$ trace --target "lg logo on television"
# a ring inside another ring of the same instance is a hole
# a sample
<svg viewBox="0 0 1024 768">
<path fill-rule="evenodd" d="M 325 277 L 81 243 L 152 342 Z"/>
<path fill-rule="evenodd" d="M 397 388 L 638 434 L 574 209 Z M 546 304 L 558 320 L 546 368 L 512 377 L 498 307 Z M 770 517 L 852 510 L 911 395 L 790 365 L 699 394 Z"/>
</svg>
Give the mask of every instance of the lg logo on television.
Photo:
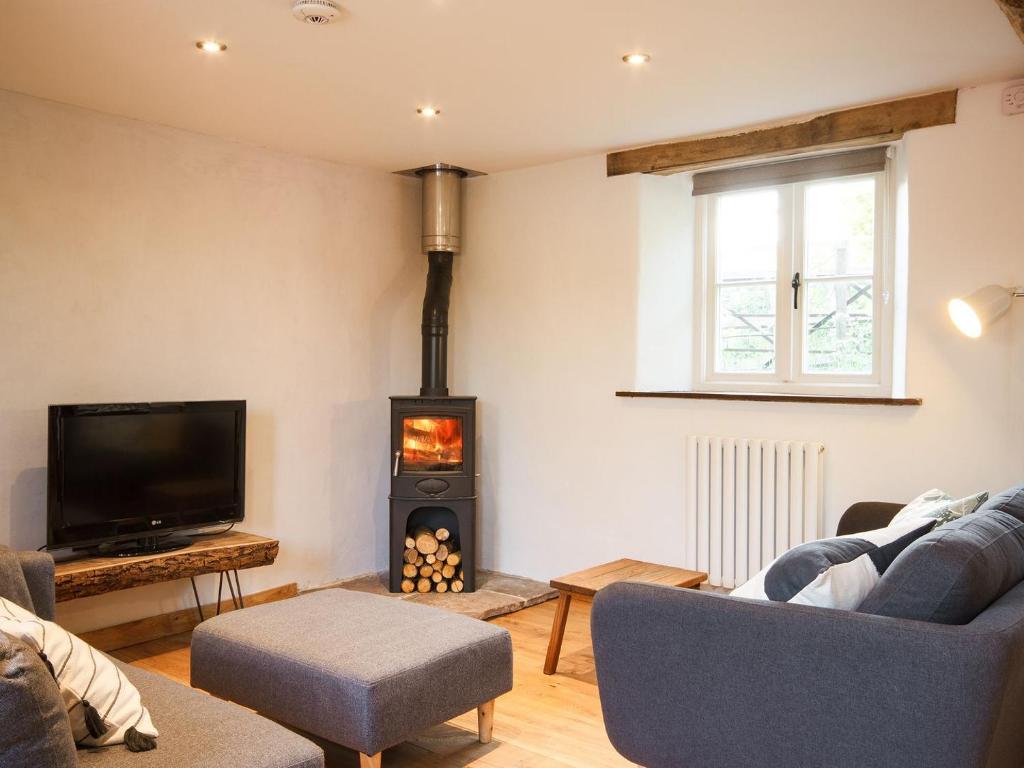
<svg viewBox="0 0 1024 768">
<path fill-rule="evenodd" d="M 162 520 L 152 520 L 151 523 L 152 526 L 156 526 L 161 524 L 162 522 Z"/>
</svg>

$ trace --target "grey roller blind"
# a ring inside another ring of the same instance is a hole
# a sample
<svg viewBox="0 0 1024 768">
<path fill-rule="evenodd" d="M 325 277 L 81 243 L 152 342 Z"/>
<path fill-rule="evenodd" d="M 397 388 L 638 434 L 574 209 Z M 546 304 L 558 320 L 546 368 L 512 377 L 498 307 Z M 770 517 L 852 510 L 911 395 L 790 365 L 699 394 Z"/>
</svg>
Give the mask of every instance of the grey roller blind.
<svg viewBox="0 0 1024 768">
<path fill-rule="evenodd" d="M 832 154 L 700 172 L 693 175 L 693 196 L 729 191 L 883 171 L 885 167 L 887 146 L 879 146 Z"/>
</svg>

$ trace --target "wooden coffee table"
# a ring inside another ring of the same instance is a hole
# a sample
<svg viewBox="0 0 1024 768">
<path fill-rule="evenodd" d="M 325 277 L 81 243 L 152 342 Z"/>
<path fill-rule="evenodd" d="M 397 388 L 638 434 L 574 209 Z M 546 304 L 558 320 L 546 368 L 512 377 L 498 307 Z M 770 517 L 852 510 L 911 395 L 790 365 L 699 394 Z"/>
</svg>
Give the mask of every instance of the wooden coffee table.
<svg viewBox="0 0 1024 768">
<path fill-rule="evenodd" d="M 551 675 L 556 672 L 570 605 L 573 597 L 590 599 L 601 589 L 616 582 L 629 580 L 677 587 L 696 588 L 709 577 L 705 573 L 629 559 L 621 559 L 551 580 L 549 585 L 558 591 L 558 599 L 544 669 L 544 674 Z"/>
</svg>

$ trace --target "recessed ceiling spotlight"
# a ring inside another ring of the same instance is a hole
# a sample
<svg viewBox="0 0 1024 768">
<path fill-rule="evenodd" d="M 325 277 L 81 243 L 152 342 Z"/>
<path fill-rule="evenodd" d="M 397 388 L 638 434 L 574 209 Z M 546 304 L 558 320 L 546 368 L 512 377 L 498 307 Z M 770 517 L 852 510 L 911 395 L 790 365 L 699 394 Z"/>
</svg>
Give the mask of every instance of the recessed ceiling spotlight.
<svg viewBox="0 0 1024 768">
<path fill-rule="evenodd" d="M 224 43 L 219 41 L 207 39 L 208 40 L 201 40 L 196 42 L 196 47 L 201 50 L 208 53 L 219 53 L 225 51 L 228 46 Z"/>
<path fill-rule="evenodd" d="M 628 53 L 622 57 L 622 61 L 631 65 L 641 65 L 649 63 L 652 57 L 649 54 L 640 52 Z"/>
<path fill-rule="evenodd" d="M 421 107 L 416 109 L 417 113 L 425 117 L 430 118 L 437 117 L 440 113 L 440 109 L 430 106 Z"/>
</svg>

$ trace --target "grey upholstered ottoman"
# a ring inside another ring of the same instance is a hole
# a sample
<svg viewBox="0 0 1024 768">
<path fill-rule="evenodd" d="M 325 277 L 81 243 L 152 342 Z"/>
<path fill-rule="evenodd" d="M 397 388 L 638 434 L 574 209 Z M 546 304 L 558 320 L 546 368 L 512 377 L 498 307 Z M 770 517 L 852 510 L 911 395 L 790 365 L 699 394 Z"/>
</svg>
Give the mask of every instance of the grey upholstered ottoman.
<svg viewBox="0 0 1024 768">
<path fill-rule="evenodd" d="M 489 741 L 494 699 L 512 688 L 512 652 L 509 632 L 484 622 L 397 599 L 332 588 L 283 601 L 223 614 L 200 624 L 193 633 L 191 652 L 191 685 L 251 708 L 275 720 L 361 752 L 362 766 L 379 766 L 381 751 L 462 713 L 479 708 L 480 741 Z"/>
</svg>

